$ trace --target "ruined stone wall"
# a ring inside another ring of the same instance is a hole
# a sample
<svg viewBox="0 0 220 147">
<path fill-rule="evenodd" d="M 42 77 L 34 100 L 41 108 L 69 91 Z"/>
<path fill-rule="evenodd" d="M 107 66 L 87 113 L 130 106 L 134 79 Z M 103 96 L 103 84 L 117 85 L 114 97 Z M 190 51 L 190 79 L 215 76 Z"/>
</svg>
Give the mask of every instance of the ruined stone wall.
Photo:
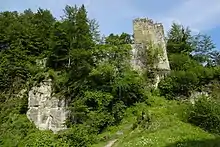
<svg viewBox="0 0 220 147">
<path fill-rule="evenodd" d="M 155 79 L 156 79 L 156 87 L 159 82 L 161 78 L 158 78 L 162 76 L 163 76 L 165 72 L 170 70 L 170 69 L 166 48 L 166 43 L 164 31 L 163 26 L 161 23 L 156 23 L 151 20 L 152 19 L 143 18 L 140 18 L 133 20 L 133 22 L 134 44 L 132 46 L 132 56 L 133 54 L 132 65 L 133 65 L 135 69 L 142 69 L 148 66 L 149 66 L 149 62 L 146 56 L 141 56 L 146 53 L 147 50 L 153 50 L 157 49 L 161 50 L 161 53 L 157 55 L 158 59 L 158 62 L 154 63 L 154 65 L 152 66 L 155 71 L 161 71 L 157 74 L 161 73 L 161 75 L 157 75 Z"/>
<path fill-rule="evenodd" d="M 142 44 L 142 46 L 147 47 L 149 43 L 156 47 L 161 48 L 162 52 L 162 54 L 160 58 L 160 60 L 157 65 L 154 66 L 158 68 L 159 69 L 166 70 L 170 70 L 169 62 L 168 60 L 166 48 L 166 44 L 164 32 L 163 25 L 160 23 L 154 23 L 151 19 L 141 18 L 143 19 L 138 18 L 138 19 L 133 20 L 133 25 L 134 39 L 134 43 L 137 44 Z"/>
</svg>

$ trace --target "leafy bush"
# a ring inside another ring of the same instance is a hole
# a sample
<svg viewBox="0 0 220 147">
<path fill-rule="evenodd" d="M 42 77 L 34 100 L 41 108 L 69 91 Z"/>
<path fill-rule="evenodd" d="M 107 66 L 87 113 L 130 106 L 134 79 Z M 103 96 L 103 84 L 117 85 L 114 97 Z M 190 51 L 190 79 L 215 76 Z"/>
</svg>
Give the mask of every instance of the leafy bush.
<svg viewBox="0 0 220 147">
<path fill-rule="evenodd" d="M 177 71 L 175 72 L 174 72 L 166 78 L 160 82 L 158 88 L 159 88 L 162 95 L 166 96 L 166 98 L 170 99 L 174 99 L 175 97 L 182 96 L 190 96 L 190 92 L 196 89 L 199 82 L 197 77 L 196 73 L 195 73 L 191 71 Z"/>
<path fill-rule="evenodd" d="M 139 125 L 141 128 L 148 129 L 151 124 L 152 120 L 152 117 L 148 111 L 142 111 L 141 114 L 138 115 L 136 121 L 133 125 L 132 128 L 133 129 L 137 128 Z"/>
<path fill-rule="evenodd" d="M 192 59 L 191 58 L 190 56 L 183 54 L 171 54 L 169 57 L 170 68 L 175 71 L 186 70 L 188 70 L 195 67 L 199 66 L 199 63 Z"/>
<path fill-rule="evenodd" d="M 100 111 L 93 111 L 89 112 L 88 117 L 88 118 L 85 123 L 92 128 L 95 132 L 96 133 L 100 133 L 108 126 L 112 125 L 114 122 L 114 118 L 109 112 L 105 111 L 98 110 Z"/>
<path fill-rule="evenodd" d="M 39 132 L 35 132 L 28 135 L 19 145 L 19 146 L 32 147 L 48 146 L 59 147 L 69 147 L 69 146 L 66 141 L 61 139 L 62 138 L 59 138 L 51 132 L 37 131 Z"/>
<path fill-rule="evenodd" d="M 82 125 L 75 125 L 71 127 L 71 128 L 64 132 L 59 134 L 58 137 L 58 138 L 62 139 L 62 141 L 67 143 L 71 146 L 78 147 L 85 147 L 89 146 L 95 142 L 96 140 L 94 130 L 90 126 Z"/>
<path fill-rule="evenodd" d="M 215 80 L 219 80 L 219 68 L 211 68 L 198 66 L 196 67 L 195 67 L 185 71 L 174 71 L 168 76 L 160 82 L 158 87 L 160 91 L 161 95 L 165 96 L 168 99 L 174 99 L 178 97 L 189 97 L 193 91 L 201 91 L 204 89 L 211 91 L 213 90 L 213 86 L 212 88 L 208 86 Z M 208 89 L 206 88 L 209 87 Z"/>
<path fill-rule="evenodd" d="M 195 104 L 195 105 L 189 115 L 189 119 L 188 117 L 189 122 L 204 129 L 213 133 L 220 134 L 220 105 L 218 101 L 215 101 L 211 99 L 208 99 L 204 97 L 201 97 Z"/>
<path fill-rule="evenodd" d="M 35 128 L 30 122 L 25 115 L 14 114 L 10 113 L 8 117 L 3 119 L 8 119 L 6 120 L 8 121 L 4 120 L 0 126 L 0 133 L 1 131 L 0 140 L 0 146 L 13 147 L 17 146 L 28 134 L 29 133 L 35 130 L 34 128 Z"/>
</svg>

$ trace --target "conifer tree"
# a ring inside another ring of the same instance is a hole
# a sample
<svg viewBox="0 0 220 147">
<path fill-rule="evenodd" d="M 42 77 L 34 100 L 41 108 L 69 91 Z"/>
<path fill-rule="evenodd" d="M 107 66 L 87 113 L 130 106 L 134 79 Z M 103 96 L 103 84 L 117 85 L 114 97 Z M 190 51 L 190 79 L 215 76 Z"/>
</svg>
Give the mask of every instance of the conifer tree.
<svg viewBox="0 0 220 147">
<path fill-rule="evenodd" d="M 71 50 L 76 49 L 76 45 L 75 47 L 76 41 L 76 15 L 78 11 L 78 7 L 75 5 L 74 7 L 67 5 L 65 8 L 64 12 L 65 14 L 62 18 L 64 22 L 62 23 L 64 24 L 66 33 L 69 46 L 68 47 L 68 53 L 66 54 L 68 57 L 68 67 L 70 67 L 71 63 Z"/>
<path fill-rule="evenodd" d="M 173 23 L 170 30 L 169 29 L 167 43 L 167 47 L 168 57 L 171 54 L 176 54 L 183 53 L 189 55 L 193 50 L 192 38 L 191 34 L 191 30 L 189 28 L 185 28 L 179 24 Z"/>
<path fill-rule="evenodd" d="M 79 9 L 77 14 L 76 15 L 76 41 L 75 48 L 80 49 L 91 49 L 92 46 L 94 46 L 94 44 L 91 31 L 90 29 L 89 22 L 87 15 L 87 12 L 84 5 L 82 5 Z"/>
<path fill-rule="evenodd" d="M 69 42 L 67 38 L 67 34 L 65 29 L 62 23 L 58 22 L 56 22 L 53 29 L 51 36 L 51 40 L 50 44 L 51 52 L 52 52 L 49 58 L 48 63 L 49 66 L 57 70 L 65 69 L 65 67 L 67 67 L 68 62 L 69 46 Z"/>
</svg>

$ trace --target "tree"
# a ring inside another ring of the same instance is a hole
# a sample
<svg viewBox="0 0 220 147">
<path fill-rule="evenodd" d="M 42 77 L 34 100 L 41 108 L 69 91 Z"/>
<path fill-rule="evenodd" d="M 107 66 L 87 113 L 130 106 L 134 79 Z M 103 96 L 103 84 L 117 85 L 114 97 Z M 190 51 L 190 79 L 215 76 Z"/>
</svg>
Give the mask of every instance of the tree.
<svg viewBox="0 0 220 147">
<path fill-rule="evenodd" d="M 19 18 L 18 24 L 21 25 L 21 26 L 18 32 L 20 32 L 20 35 L 18 39 L 24 47 L 26 51 L 29 56 L 36 56 L 41 55 L 45 56 L 47 53 L 48 55 L 49 47 L 50 34 L 52 26 L 55 21 L 55 20 L 50 12 L 51 11 L 40 9 L 40 7 L 37 11 L 37 13 L 33 13 L 29 8 L 29 10 L 25 10 L 24 13 L 21 14 Z"/>
<path fill-rule="evenodd" d="M 68 53 L 67 52 L 68 58 L 68 66 L 69 68 L 71 63 L 70 54 L 72 49 L 76 49 L 76 45 L 77 41 L 76 39 L 77 33 L 76 34 L 77 29 L 76 22 L 76 16 L 78 12 L 78 7 L 76 5 L 73 7 L 72 7 L 68 5 L 65 8 L 64 12 L 65 14 L 62 19 L 63 19 L 64 22 L 62 23 L 64 24 L 66 33 L 69 46 L 67 47 Z"/>
<path fill-rule="evenodd" d="M 209 53 L 210 58 L 208 64 L 207 62 L 207 66 L 220 66 L 220 52 L 215 50 L 216 51 L 211 51 L 213 52 Z"/>
<path fill-rule="evenodd" d="M 180 70 L 184 71 L 188 70 L 192 68 L 198 67 L 199 65 L 200 64 L 189 56 L 184 54 L 171 54 L 169 58 L 170 62 L 169 60 L 170 68 L 174 71 L 182 71 Z"/>
<path fill-rule="evenodd" d="M 90 49 L 94 46 L 93 37 L 90 29 L 88 17 L 87 19 L 87 12 L 84 5 L 82 5 L 78 10 L 77 14 L 76 15 L 76 40 L 74 46 L 75 48 L 80 49 Z"/>
<path fill-rule="evenodd" d="M 49 10 L 44 10 L 40 8 L 39 8 L 35 14 L 32 22 L 35 26 L 36 32 L 36 38 L 35 42 L 36 42 L 35 46 L 40 49 L 40 54 L 43 54 L 43 56 L 47 55 L 49 52 L 50 35 L 52 30 L 53 24 L 55 23 L 55 19 Z"/>
<path fill-rule="evenodd" d="M 49 56 L 48 65 L 53 68 L 58 70 L 65 69 L 66 66 L 67 68 L 69 57 L 69 40 L 68 40 L 66 31 L 63 24 L 59 22 L 56 22 L 53 29 L 51 39 L 50 45 L 52 54 Z"/>
<path fill-rule="evenodd" d="M 123 32 L 120 36 L 119 39 L 120 37 L 121 43 L 122 44 L 132 44 L 133 42 L 132 36 L 128 34 Z"/>
<path fill-rule="evenodd" d="M 105 42 L 106 44 L 117 45 L 128 44 L 132 44 L 133 42 L 131 35 L 128 34 L 123 32 L 123 33 L 119 35 L 115 35 L 111 33 L 108 37 L 105 38 Z"/>
<path fill-rule="evenodd" d="M 214 52 L 213 52 L 215 48 L 215 44 L 212 42 L 211 37 L 206 35 L 199 34 L 194 37 L 194 42 L 195 48 L 193 52 L 193 56 L 194 60 L 196 60 L 198 62 L 203 64 L 204 63 L 210 63 L 211 61 L 211 57 L 212 59 L 211 54 L 212 56 Z"/>
<path fill-rule="evenodd" d="M 94 42 L 97 43 L 101 43 L 101 39 L 100 35 L 99 26 L 98 22 L 94 19 L 90 19 L 92 20 L 89 20 L 90 29 L 93 39 Z"/>
<path fill-rule="evenodd" d="M 168 33 L 167 43 L 167 47 L 168 57 L 170 54 L 183 53 L 189 55 L 193 50 L 192 37 L 190 33 L 191 33 L 190 29 L 189 28 L 185 28 L 179 24 L 173 23 L 171 27 L 171 28 Z"/>
</svg>

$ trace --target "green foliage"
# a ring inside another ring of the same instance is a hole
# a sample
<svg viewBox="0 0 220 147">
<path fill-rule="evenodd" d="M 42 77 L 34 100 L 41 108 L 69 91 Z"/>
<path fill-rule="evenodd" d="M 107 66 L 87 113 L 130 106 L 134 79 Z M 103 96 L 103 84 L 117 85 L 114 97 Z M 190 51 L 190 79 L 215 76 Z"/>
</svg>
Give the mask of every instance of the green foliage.
<svg viewBox="0 0 220 147">
<path fill-rule="evenodd" d="M 150 69 L 155 68 L 155 64 L 156 66 L 160 61 L 162 58 L 164 54 L 162 47 L 155 45 L 153 43 L 149 43 L 144 46 L 146 46 L 145 48 L 145 52 L 143 54 L 145 55 L 141 58 L 146 58 L 144 59 L 148 62 L 145 63 L 148 68 Z M 157 69 L 157 66 L 156 67 Z"/>
<path fill-rule="evenodd" d="M 67 143 L 71 146 L 78 147 L 85 147 L 89 146 L 95 142 L 96 138 L 95 139 L 95 134 L 93 134 L 93 131 L 91 127 L 88 127 L 84 125 L 76 125 L 72 127 L 68 130 L 64 132 L 59 134 L 58 137 L 59 138 L 60 138 L 62 142 Z"/>
<path fill-rule="evenodd" d="M 202 63 L 209 63 L 213 61 L 211 61 L 212 59 L 211 54 L 213 54 L 214 53 L 215 45 L 212 41 L 210 36 L 199 34 L 195 36 L 194 39 L 195 51 L 194 49 L 193 54 L 196 54 L 193 57 L 197 62 Z"/>
<path fill-rule="evenodd" d="M 66 141 L 61 138 L 57 138 L 59 137 L 50 133 L 52 132 L 47 132 L 41 131 L 43 132 L 37 132 L 31 133 L 25 137 L 21 143 L 20 142 L 18 146 L 23 147 L 21 146 L 32 147 L 46 146 L 50 147 L 48 146 L 58 147 L 62 146 L 63 147 L 69 147 L 69 145 Z"/>
<path fill-rule="evenodd" d="M 0 145 L 2 146 L 9 147 L 13 147 L 18 146 L 18 145 L 23 138 L 24 140 L 24 138 L 27 134 L 33 130 L 34 130 L 34 126 L 31 124 L 30 123 L 28 119 L 27 119 L 25 115 L 19 115 L 10 113 L 9 117 L 8 115 L 8 120 L 2 123 L 1 126 L 0 133 L 1 131 L 0 140 Z"/>
<path fill-rule="evenodd" d="M 145 99 L 144 94 L 144 80 L 136 72 L 132 70 L 129 63 L 130 55 L 130 46 L 123 44 L 119 44 L 114 45 L 110 44 L 98 45 L 91 51 L 81 49 L 72 51 L 71 58 L 74 64 L 71 65 L 70 73 L 69 79 L 66 84 L 68 84 L 70 91 L 66 91 L 68 96 L 71 100 L 71 104 L 70 108 L 71 112 L 70 121 L 67 123 L 80 124 L 85 123 L 93 127 L 96 132 L 100 132 L 108 126 L 119 122 L 123 117 L 123 112 L 127 107 L 132 105 L 137 102 L 144 101 Z M 114 41 L 113 39 L 110 41 Z"/>
<path fill-rule="evenodd" d="M 121 123 L 117 126 L 112 127 L 108 129 L 104 133 L 99 136 L 101 138 L 106 137 L 107 141 L 103 142 L 98 142 L 100 143 L 92 146 L 95 147 L 99 147 L 107 145 L 108 141 L 109 140 L 113 140 L 117 139 L 117 142 L 113 146 L 119 147 L 150 146 L 155 147 L 162 146 L 166 146 L 171 147 L 184 145 L 182 146 L 210 146 L 215 144 L 219 145 L 219 139 L 214 135 L 205 131 L 198 127 L 186 122 L 181 120 L 185 119 L 185 113 L 184 118 L 182 117 L 184 112 L 191 110 L 189 103 L 181 103 L 177 101 L 166 100 L 162 97 L 149 96 L 150 102 L 150 106 L 143 103 L 136 104 L 136 105 L 131 107 L 126 110 L 125 115 Z M 140 126 L 135 129 L 132 129 L 133 123 L 134 125 L 137 119 L 137 116 L 141 116 L 142 111 L 143 112 L 147 113 L 152 117 L 149 127 L 144 128 Z M 215 143 L 211 142 L 211 141 L 216 139 Z M 123 132 L 120 134 L 119 136 L 119 132 Z M 194 144 L 192 143 L 194 140 Z"/>
<path fill-rule="evenodd" d="M 172 99 L 183 96 L 185 97 L 189 97 L 193 91 L 201 91 L 207 89 L 209 90 L 207 91 L 211 91 L 214 89 L 209 86 L 212 82 L 213 81 L 218 80 L 219 71 L 216 67 L 216 69 L 212 68 L 207 68 L 200 66 L 198 66 L 193 68 L 186 70 L 188 71 L 176 71 L 172 72 L 169 76 L 160 82 L 158 87 L 160 90 L 161 94 L 165 96 L 169 99 Z"/>
<path fill-rule="evenodd" d="M 194 81 L 193 77 L 189 77 L 185 75 L 188 74 L 191 76 L 194 73 L 187 73 L 183 71 L 179 71 L 181 72 L 175 73 L 175 75 L 171 75 L 164 80 L 160 82 L 159 87 L 161 94 L 166 96 L 169 99 L 171 99 L 177 96 L 179 96 L 184 95 L 189 96 L 189 92 L 194 88 L 188 86 L 188 82 L 192 82 L 192 86 L 196 81 Z M 178 82 L 180 81 L 181 83 Z M 182 81 L 183 80 L 185 81 Z M 179 89 L 176 89 L 177 88 Z M 179 95 L 176 95 L 177 94 Z"/>
<path fill-rule="evenodd" d="M 189 28 L 185 28 L 181 25 L 174 23 L 173 23 L 170 30 L 169 30 L 168 34 L 167 45 L 167 49 L 168 55 L 173 54 L 179 54 L 181 53 L 189 55 L 193 50 L 193 42 L 191 32 Z"/>
<path fill-rule="evenodd" d="M 211 81 L 209 86 L 207 86 L 208 90 L 209 88 L 211 92 L 210 91 L 210 95 L 212 96 L 212 100 L 213 99 L 219 100 L 220 98 L 220 94 L 219 96 L 220 90 L 220 86 L 219 88 L 220 85 L 219 80 L 215 79 L 217 80 L 213 80 Z"/>
<path fill-rule="evenodd" d="M 107 37 L 105 39 L 105 43 L 107 44 L 114 45 L 127 44 L 131 44 L 133 41 L 131 37 L 132 36 L 126 33 L 122 33 L 121 35 L 117 35 L 111 34 Z"/>
<path fill-rule="evenodd" d="M 218 74 L 219 76 L 218 68 L 213 67 L 218 62 L 218 58 L 213 57 L 215 46 L 210 37 L 206 35 L 199 34 L 194 36 L 189 32 L 191 32 L 189 28 L 185 28 L 181 25 L 173 24 L 168 34 L 168 38 L 167 47 L 170 64 L 171 70 L 172 70 L 170 75 L 159 83 L 159 88 L 162 95 L 169 99 L 182 98 L 186 98 L 190 96 L 193 91 L 201 91 L 205 90 L 209 92 L 213 91 L 213 87 L 210 87 L 211 83 L 218 80 Z M 204 66 L 206 63 L 208 66 Z"/>
<path fill-rule="evenodd" d="M 194 107 L 189 116 L 189 122 L 204 129 L 213 133 L 219 134 L 220 132 L 220 110 L 219 101 L 217 101 L 203 97 L 205 98 L 201 98 L 196 102 Z"/>
<path fill-rule="evenodd" d="M 94 45 L 92 35 L 89 24 L 89 21 L 87 17 L 87 13 L 84 5 L 83 5 L 78 9 L 78 13 L 76 15 L 76 39 L 75 43 L 76 41 L 76 46 L 74 46 L 75 48 L 80 49 L 89 49 Z"/>
<path fill-rule="evenodd" d="M 150 112 L 143 112 L 142 110 L 142 114 L 137 117 L 137 120 L 133 125 L 132 129 L 135 129 L 139 126 L 145 129 L 148 129 L 150 127 L 152 119 L 152 116 L 148 113 Z"/>
<path fill-rule="evenodd" d="M 190 56 L 182 54 L 171 54 L 169 58 L 169 61 L 171 70 L 178 71 L 185 71 L 195 67 L 200 66 L 199 63 L 192 59 Z"/>
<path fill-rule="evenodd" d="M 164 96 L 168 99 L 173 99 L 177 97 L 187 97 L 195 90 L 202 91 L 207 88 L 211 96 L 215 96 L 216 102 L 219 98 L 219 82 L 220 69 L 216 67 L 219 63 L 219 54 L 215 54 L 213 44 L 210 37 L 203 35 L 192 36 L 189 29 L 180 25 L 174 24 L 168 34 L 167 47 L 171 70 L 171 74 L 161 81 L 157 90 L 155 90 L 150 94 L 147 83 L 145 78 L 136 71 L 133 70 L 130 64 L 131 56 L 131 46 L 133 39 L 131 35 L 124 33 L 119 35 L 111 34 L 101 40 L 96 20 L 88 18 L 86 9 L 84 5 L 78 7 L 79 6 L 66 6 L 64 10 L 64 15 L 61 20 L 56 20 L 49 10 L 38 9 L 37 12 L 32 12 L 29 8 L 22 13 L 14 12 L 0 12 L 0 19 L 0 131 L 0 146 L 77 146 L 90 146 L 100 139 L 95 137 L 100 134 L 108 128 L 117 125 L 123 124 L 124 118 L 129 118 L 130 125 L 134 124 L 134 132 L 138 130 L 145 130 L 148 134 L 154 132 L 157 134 L 157 129 L 184 125 L 183 129 L 190 126 L 185 124 L 181 121 L 185 120 L 191 105 L 169 101 L 154 96 L 160 94 Z M 69 128 L 65 131 L 54 134 L 51 132 L 37 130 L 31 122 L 25 117 L 28 107 L 28 92 L 33 85 L 37 85 L 43 80 L 48 79 L 52 79 L 53 85 L 53 91 L 57 97 L 65 99 L 69 105 L 70 114 L 66 123 Z M 193 110 L 190 114 L 190 122 L 212 132 L 217 133 L 218 127 L 214 125 L 218 123 L 218 104 L 213 101 L 204 102 L 201 100 L 195 106 Z M 143 58 L 147 60 L 146 64 L 151 68 L 158 63 L 163 52 L 160 47 L 155 46 L 152 44 L 146 44 L 148 49 L 144 51 Z M 39 61 L 46 61 L 46 67 L 39 65 Z M 201 113 L 206 113 L 211 115 L 199 117 Z M 155 77 L 149 71 L 148 76 Z M 195 121 L 201 117 L 202 121 Z M 203 66 L 204 63 L 208 63 L 206 67 Z M 162 133 L 167 133 L 165 128 Z M 175 131 L 175 127 L 170 130 Z"/>
<path fill-rule="evenodd" d="M 33 132 L 35 129 L 34 125 L 30 123 L 25 114 L 26 114 L 27 107 L 26 105 L 27 103 L 24 98 L 18 97 L 10 97 L 10 99 L 9 100 L 8 95 L 6 95 L 7 99 L 5 102 L 1 103 L 0 104 L 0 133 L 1 131 L 0 140 L 0 146 L 13 147 L 18 146 L 19 143 L 25 138 L 27 134 Z M 1 98 L 5 95 L 1 94 Z"/>
<path fill-rule="evenodd" d="M 57 69 L 59 69 L 67 66 L 68 62 L 68 56 L 67 56 L 69 53 L 68 49 L 69 43 L 66 36 L 67 33 L 65 31 L 63 27 L 64 27 L 62 23 L 58 22 L 57 21 L 54 25 L 53 29 L 52 34 L 50 45 L 51 51 L 52 52 L 50 56 L 47 64 L 49 65 L 47 66 Z"/>
</svg>

